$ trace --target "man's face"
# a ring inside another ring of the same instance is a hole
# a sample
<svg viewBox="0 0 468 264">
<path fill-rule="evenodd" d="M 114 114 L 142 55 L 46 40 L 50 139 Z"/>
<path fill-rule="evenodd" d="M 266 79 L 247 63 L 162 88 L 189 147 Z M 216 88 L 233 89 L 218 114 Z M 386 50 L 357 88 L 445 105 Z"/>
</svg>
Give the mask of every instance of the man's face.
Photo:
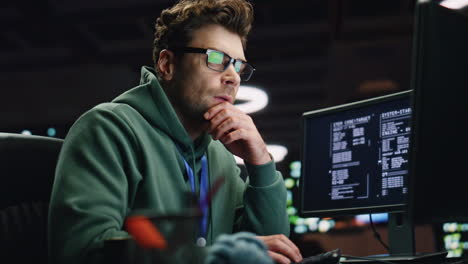
<svg viewBox="0 0 468 264">
<path fill-rule="evenodd" d="M 189 53 L 185 53 L 183 58 L 176 67 L 174 78 L 169 93 L 175 108 L 185 118 L 189 118 L 200 121 L 204 120 L 202 116 L 211 107 L 225 101 L 234 102 L 240 83 L 240 79 L 239 75 L 235 70 L 232 64 L 223 72 L 219 72 L 209 69 L 206 65 L 206 54 Z M 187 46 L 191 47 L 207 49 L 212 49 L 223 52 L 233 58 L 245 60 L 241 38 L 236 34 L 229 31 L 223 27 L 218 25 L 206 25 L 193 32 L 193 37 Z"/>
</svg>

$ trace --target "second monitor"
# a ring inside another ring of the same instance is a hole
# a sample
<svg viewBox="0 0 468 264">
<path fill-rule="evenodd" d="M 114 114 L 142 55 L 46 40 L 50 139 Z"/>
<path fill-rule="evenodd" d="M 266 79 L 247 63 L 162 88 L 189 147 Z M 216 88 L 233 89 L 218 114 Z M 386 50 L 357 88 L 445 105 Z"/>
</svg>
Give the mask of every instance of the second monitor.
<svg viewBox="0 0 468 264">
<path fill-rule="evenodd" d="M 327 216 L 383 212 L 393 212 L 402 211 L 407 201 L 409 164 L 408 164 L 411 110 L 411 90 L 385 96 L 305 113 L 303 117 L 304 134 L 303 157 L 303 175 L 301 185 L 301 201 L 300 210 L 304 216 Z"/>
</svg>

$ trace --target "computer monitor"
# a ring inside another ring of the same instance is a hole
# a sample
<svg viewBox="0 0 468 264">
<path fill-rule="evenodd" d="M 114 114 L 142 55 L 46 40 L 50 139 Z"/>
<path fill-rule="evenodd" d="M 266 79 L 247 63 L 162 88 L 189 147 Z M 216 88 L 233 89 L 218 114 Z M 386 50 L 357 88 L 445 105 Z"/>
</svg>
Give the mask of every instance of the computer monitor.
<svg viewBox="0 0 468 264">
<path fill-rule="evenodd" d="M 304 134 L 303 161 L 303 175 L 301 185 L 301 201 L 300 210 L 304 216 L 327 216 L 385 212 L 394 212 L 403 211 L 407 198 L 408 154 L 410 133 L 411 103 L 411 90 L 398 93 L 305 113 L 303 117 Z"/>
<path fill-rule="evenodd" d="M 303 161 L 300 188 L 300 215 L 306 217 L 312 216 L 321 217 L 366 214 L 389 212 L 388 227 L 390 255 L 414 255 L 414 238 L 413 227 L 409 221 L 407 212 L 410 138 L 411 132 L 411 114 L 412 90 L 405 91 L 305 113 L 303 115 Z"/>
<path fill-rule="evenodd" d="M 466 222 L 468 222 L 468 195 L 465 182 L 466 174 L 465 161 L 468 138 L 461 132 L 468 113 L 465 102 L 468 95 L 468 81 L 466 74 L 468 67 L 468 1 L 454 1 L 426 0 L 417 2 L 414 40 L 413 63 L 414 114 L 410 156 L 411 161 L 409 186 L 410 190 L 410 212 L 415 223 L 433 223 L 439 250 L 449 251 L 448 257 L 465 257 L 468 250 Z"/>
<path fill-rule="evenodd" d="M 414 75 L 413 79 L 414 99 L 414 117 L 412 134 L 411 161 L 410 193 L 412 217 L 416 223 L 440 223 L 450 221 L 468 222 L 468 188 L 465 182 L 468 177 L 467 169 L 468 143 L 465 126 L 468 116 L 468 1 L 455 1 L 425 0 L 417 2 L 417 14 L 414 47 Z"/>
</svg>

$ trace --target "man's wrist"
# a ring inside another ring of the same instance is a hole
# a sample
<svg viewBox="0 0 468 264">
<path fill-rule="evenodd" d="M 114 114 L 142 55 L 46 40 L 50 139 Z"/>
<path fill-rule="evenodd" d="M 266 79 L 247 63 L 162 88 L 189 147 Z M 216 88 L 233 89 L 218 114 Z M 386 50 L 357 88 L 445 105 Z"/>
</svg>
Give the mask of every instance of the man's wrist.
<svg viewBox="0 0 468 264">
<path fill-rule="evenodd" d="M 252 158 L 251 161 L 245 160 L 244 161 L 244 162 L 249 164 L 258 166 L 266 164 L 272 161 L 273 159 L 273 158 L 269 152 L 265 150 L 266 151 L 262 154 L 261 158 Z"/>
</svg>

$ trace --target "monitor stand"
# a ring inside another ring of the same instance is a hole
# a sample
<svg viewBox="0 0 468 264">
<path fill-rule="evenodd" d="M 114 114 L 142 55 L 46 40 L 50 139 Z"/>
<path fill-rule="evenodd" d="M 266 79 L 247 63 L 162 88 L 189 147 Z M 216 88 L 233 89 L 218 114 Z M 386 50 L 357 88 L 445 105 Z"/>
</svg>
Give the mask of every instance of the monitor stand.
<svg viewBox="0 0 468 264">
<path fill-rule="evenodd" d="M 411 263 L 424 261 L 424 263 L 442 263 L 445 259 L 447 252 L 423 253 L 415 253 L 415 246 L 414 225 L 412 220 L 407 212 L 403 212 L 399 213 L 389 213 L 388 226 L 388 230 L 389 248 L 390 254 L 376 255 L 368 256 L 364 258 L 355 259 L 351 256 L 345 257 L 346 259 L 339 262 L 343 263 L 374 262 L 385 261 L 394 262 Z"/>
</svg>

